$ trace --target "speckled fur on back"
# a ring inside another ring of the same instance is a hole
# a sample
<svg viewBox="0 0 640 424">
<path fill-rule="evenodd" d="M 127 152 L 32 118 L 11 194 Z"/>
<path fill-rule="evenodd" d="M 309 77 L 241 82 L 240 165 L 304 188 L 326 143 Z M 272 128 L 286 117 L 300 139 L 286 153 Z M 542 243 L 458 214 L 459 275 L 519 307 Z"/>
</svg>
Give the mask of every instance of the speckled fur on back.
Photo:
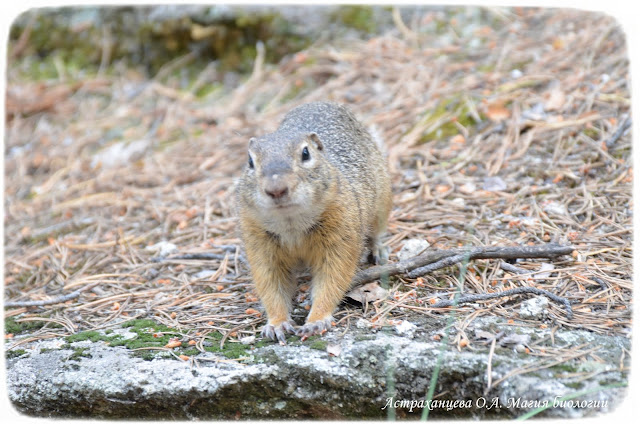
<svg viewBox="0 0 640 424">
<path fill-rule="evenodd" d="M 257 292 L 267 312 L 269 320 L 263 331 L 263 336 L 284 341 L 284 332 L 295 332 L 303 337 L 319 333 L 329 328 L 333 311 L 346 292 L 357 269 L 359 258 L 365 247 L 370 247 L 371 258 L 385 260 L 386 251 L 379 238 L 385 230 L 391 204 L 390 181 L 385 160 L 369 133 L 345 107 L 334 103 L 321 102 L 303 105 L 290 111 L 284 118 L 276 132 L 250 139 L 248 164 L 236 188 L 240 227 Z M 304 326 L 296 331 L 290 318 L 291 300 L 296 287 L 292 269 L 299 262 L 310 266 L 312 273 L 312 308 Z"/>
<path fill-rule="evenodd" d="M 316 102 L 302 105 L 294 109 L 287 114 L 276 132 L 308 131 L 317 133 L 325 146 L 325 150 L 328 158 L 340 171 L 349 182 L 360 211 L 362 227 L 367 232 L 373 223 L 380 195 L 388 195 L 384 192 L 389 190 L 389 180 L 387 168 L 383 158 L 375 143 L 366 129 L 361 125 L 347 108 L 339 104 L 327 102 Z"/>
</svg>

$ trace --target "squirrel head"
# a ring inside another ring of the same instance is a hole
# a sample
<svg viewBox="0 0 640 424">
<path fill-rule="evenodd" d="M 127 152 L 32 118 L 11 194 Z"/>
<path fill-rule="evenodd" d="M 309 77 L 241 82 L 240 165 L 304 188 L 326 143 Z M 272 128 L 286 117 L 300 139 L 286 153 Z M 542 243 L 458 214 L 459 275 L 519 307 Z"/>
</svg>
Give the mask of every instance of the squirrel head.
<svg viewBox="0 0 640 424">
<path fill-rule="evenodd" d="M 241 195 L 246 203 L 263 213 L 286 216 L 293 216 L 311 207 L 320 207 L 332 180 L 331 165 L 326 158 L 323 144 L 316 132 L 304 132 L 290 133 L 276 132 L 257 138 L 250 138 L 247 161 L 242 179 Z"/>
</svg>

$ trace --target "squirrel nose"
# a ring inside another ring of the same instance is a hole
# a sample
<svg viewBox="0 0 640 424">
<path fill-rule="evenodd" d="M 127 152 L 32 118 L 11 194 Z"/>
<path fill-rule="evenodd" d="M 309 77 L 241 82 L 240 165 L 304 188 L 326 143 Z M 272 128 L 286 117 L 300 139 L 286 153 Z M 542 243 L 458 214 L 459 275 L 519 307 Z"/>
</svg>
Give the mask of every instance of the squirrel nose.
<svg viewBox="0 0 640 424">
<path fill-rule="evenodd" d="M 277 187 L 271 187 L 265 188 L 265 192 L 266 194 L 274 199 L 279 199 L 285 196 L 288 192 L 288 188 L 285 186 L 279 186 Z"/>
</svg>

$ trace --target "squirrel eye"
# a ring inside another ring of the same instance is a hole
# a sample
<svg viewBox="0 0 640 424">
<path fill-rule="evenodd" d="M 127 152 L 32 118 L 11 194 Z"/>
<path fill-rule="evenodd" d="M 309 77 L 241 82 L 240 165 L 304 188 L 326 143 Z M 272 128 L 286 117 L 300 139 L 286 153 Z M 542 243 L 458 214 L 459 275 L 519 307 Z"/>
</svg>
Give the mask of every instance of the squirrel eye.
<svg viewBox="0 0 640 424">
<path fill-rule="evenodd" d="M 254 164 L 250 154 L 248 156 L 248 164 L 250 169 L 253 169 L 254 168 Z"/>
<path fill-rule="evenodd" d="M 310 159 L 310 155 L 309 151 L 307 147 L 304 147 L 302 151 L 302 159 L 303 161 L 307 161 Z"/>
</svg>

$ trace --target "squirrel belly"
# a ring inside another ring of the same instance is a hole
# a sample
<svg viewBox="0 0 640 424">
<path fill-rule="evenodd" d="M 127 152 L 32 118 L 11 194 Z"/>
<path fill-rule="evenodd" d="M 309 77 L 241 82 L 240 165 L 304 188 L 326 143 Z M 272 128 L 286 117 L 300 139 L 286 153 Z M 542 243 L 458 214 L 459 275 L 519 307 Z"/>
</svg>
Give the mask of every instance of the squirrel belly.
<svg viewBox="0 0 640 424">
<path fill-rule="evenodd" d="M 250 140 L 247 164 L 236 188 L 236 198 L 241 232 L 257 293 L 267 312 L 268 322 L 263 331 L 263 336 L 284 342 L 286 332 L 294 332 L 302 337 L 320 333 L 331 326 L 332 313 L 348 289 L 364 249 L 369 248 L 373 261 L 384 261 L 389 255 L 379 239 L 385 230 L 391 206 L 390 180 L 385 159 L 367 131 L 343 105 L 322 102 L 305 104 L 289 112 L 275 132 Z M 292 270 L 301 262 L 309 266 L 312 274 L 312 307 L 305 325 L 296 330 L 290 317 L 291 303 L 297 286 Z"/>
</svg>

